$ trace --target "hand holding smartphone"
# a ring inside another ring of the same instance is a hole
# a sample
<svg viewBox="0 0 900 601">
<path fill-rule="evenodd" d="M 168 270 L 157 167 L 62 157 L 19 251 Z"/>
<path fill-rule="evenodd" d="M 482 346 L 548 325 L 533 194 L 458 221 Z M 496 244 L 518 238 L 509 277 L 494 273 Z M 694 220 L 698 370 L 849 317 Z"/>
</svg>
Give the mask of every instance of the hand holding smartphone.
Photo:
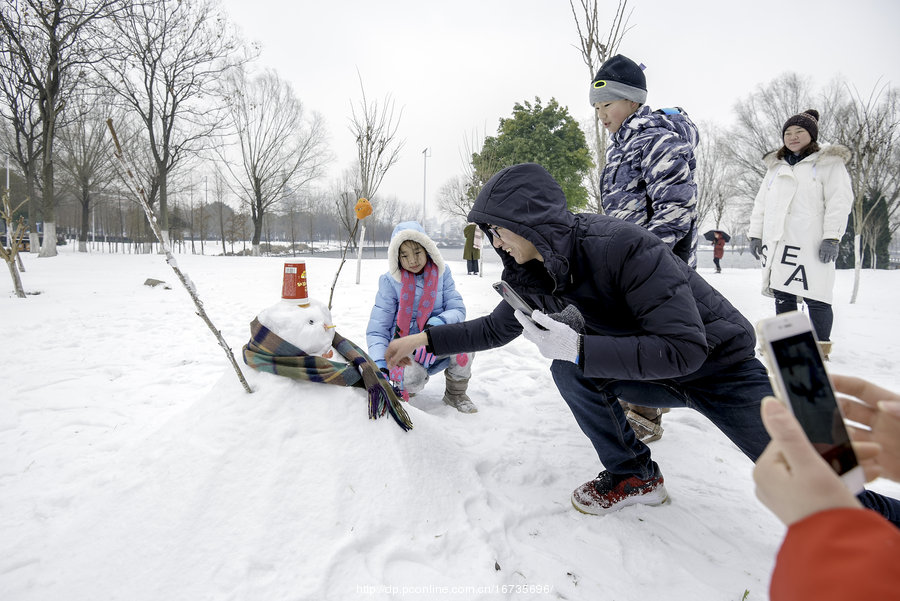
<svg viewBox="0 0 900 601">
<path fill-rule="evenodd" d="M 859 493 L 863 488 L 865 478 L 852 447 L 849 436 L 808 317 L 801 312 L 790 312 L 762 320 L 756 325 L 775 392 L 794 414 L 814 447 L 853 493 Z"/>
</svg>

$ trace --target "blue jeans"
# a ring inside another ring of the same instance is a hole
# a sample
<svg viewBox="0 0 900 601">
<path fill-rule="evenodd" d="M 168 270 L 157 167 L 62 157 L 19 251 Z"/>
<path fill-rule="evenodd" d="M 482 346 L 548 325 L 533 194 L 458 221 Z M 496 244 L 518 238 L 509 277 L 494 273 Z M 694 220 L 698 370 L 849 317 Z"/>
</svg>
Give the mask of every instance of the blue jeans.
<svg viewBox="0 0 900 601">
<path fill-rule="evenodd" d="M 659 468 L 652 459 L 649 446 L 638 440 L 627 421 L 618 400 L 649 407 L 691 407 L 708 418 L 749 458 L 754 462 L 769 443 L 770 438 L 762 422 L 760 411 L 761 399 L 774 394 L 766 370 L 760 361 L 753 358 L 724 368 L 714 374 L 687 382 L 667 380 L 641 381 L 607 380 L 586 377 L 580 367 L 568 361 L 552 361 L 551 372 L 560 393 L 569 406 L 579 426 L 591 441 L 604 468 L 616 476 L 636 475 L 645 480 L 659 473 Z M 871 491 L 864 491 L 858 497 L 864 506 L 881 514 L 900 528 L 900 501 Z"/>
</svg>

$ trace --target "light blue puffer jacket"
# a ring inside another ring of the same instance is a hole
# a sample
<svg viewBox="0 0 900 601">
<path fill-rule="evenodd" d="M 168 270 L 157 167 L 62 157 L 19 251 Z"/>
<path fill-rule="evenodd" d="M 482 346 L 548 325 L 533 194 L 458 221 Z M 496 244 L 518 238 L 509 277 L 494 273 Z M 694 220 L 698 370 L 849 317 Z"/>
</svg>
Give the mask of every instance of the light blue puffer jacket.
<svg viewBox="0 0 900 601">
<path fill-rule="evenodd" d="M 420 224 L 411 221 L 398 224 L 394 229 L 388 251 L 389 271 L 380 277 L 375 303 L 371 312 L 366 334 L 368 353 L 380 368 L 386 367 L 385 350 L 393 338 L 397 325 L 397 318 L 402 278 L 402 269 L 399 262 L 399 246 L 407 240 L 412 240 L 422 245 L 438 269 L 439 281 L 434 307 L 427 322 L 430 325 L 439 325 L 464 321 L 466 313 L 462 298 L 457 290 L 449 267 L 445 264 L 440 252 L 434 242 L 429 238 Z M 410 329 L 411 335 L 420 331 L 416 323 L 417 313 L 416 309 L 424 289 L 424 275 L 421 273 L 415 276 L 416 290 L 413 305 L 413 317 Z"/>
</svg>

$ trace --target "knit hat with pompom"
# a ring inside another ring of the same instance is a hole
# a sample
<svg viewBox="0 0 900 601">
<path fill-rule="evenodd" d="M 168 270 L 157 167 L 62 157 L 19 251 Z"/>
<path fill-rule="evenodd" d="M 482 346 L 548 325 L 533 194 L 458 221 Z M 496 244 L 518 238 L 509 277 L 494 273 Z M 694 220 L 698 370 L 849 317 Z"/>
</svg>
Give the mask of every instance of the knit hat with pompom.
<svg viewBox="0 0 900 601">
<path fill-rule="evenodd" d="M 782 138 L 785 131 L 791 126 L 798 126 L 806 130 L 810 135 L 812 142 L 816 142 L 818 135 L 818 127 L 819 113 L 814 109 L 809 109 L 791 117 L 785 122 L 782 131 Z"/>
</svg>

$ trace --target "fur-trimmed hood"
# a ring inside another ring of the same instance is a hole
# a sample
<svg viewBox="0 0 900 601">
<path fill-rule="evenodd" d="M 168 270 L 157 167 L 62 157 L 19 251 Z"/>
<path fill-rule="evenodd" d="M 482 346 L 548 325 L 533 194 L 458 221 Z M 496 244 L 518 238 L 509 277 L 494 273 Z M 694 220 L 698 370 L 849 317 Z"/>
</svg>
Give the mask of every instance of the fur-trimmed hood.
<svg viewBox="0 0 900 601">
<path fill-rule="evenodd" d="M 411 240 L 421 244 L 438 269 L 438 276 L 443 274 L 445 266 L 443 258 L 434 241 L 430 239 L 421 225 L 414 221 L 400 222 L 393 230 L 388 250 L 389 269 L 392 277 L 398 282 L 402 282 L 401 267 L 399 261 L 399 248 L 404 241 Z"/>
<path fill-rule="evenodd" d="M 820 160 L 840 160 L 846 165 L 852 157 L 851 151 L 845 146 L 838 144 L 823 145 L 819 151 L 803 159 L 809 161 L 811 157 L 813 162 L 817 162 Z M 784 159 L 777 159 L 778 150 L 774 150 L 764 155 L 763 160 L 767 168 L 771 168 Z"/>
</svg>

